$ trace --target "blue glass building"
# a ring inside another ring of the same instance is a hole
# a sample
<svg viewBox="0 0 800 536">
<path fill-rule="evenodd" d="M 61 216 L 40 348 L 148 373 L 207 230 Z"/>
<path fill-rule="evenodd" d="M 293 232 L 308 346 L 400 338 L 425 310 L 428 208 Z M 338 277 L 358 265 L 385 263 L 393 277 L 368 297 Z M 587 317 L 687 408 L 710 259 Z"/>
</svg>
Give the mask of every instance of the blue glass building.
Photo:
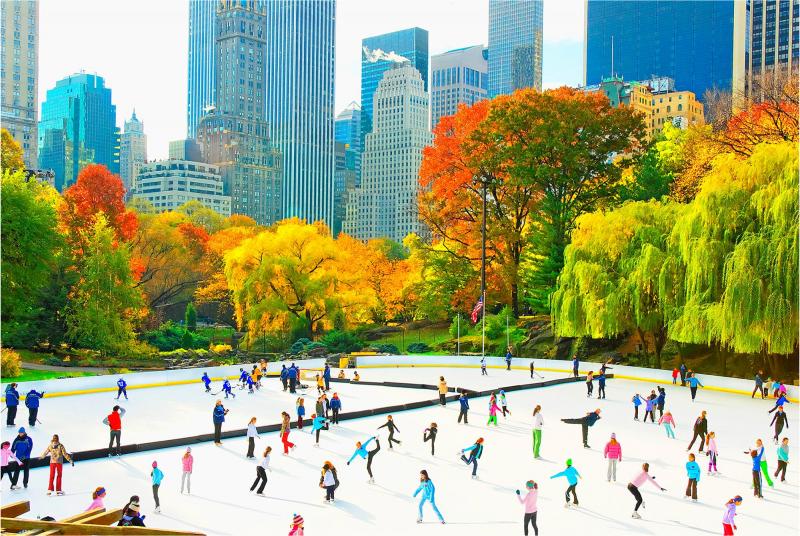
<svg viewBox="0 0 800 536">
<path fill-rule="evenodd" d="M 543 14 L 543 0 L 489 0 L 488 87 L 489 99 L 498 95 L 511 93 L 516 89 L 531 87 L 542 90 Z"/>
<path fill-rule="evenodd" d="M 694 92 L 702 100 L 705 91 L 716 87 L 722 90 L 730 90 L 734 79 L 740 77 L 734 71 L 734 0 L 702 1 L 676 1 L 664 0 L 634 1 L 607 1 L 589 0 L 587 5 L 585 51 L 585 84 L 595 84 L 612 75 L 620 76 L 626 80 L 647 80 L 655 75 L 673 78 L 677 87 Z M 612 65 L 612 36 L 613 40 L 613 70 Z"/>
<path fill-rule="evenodd" d="M 363 151 L 363 147 L 361 143 L 361 108 L 357 103 L 353 102 L 347 108 L 337 115 L 335 122 L 335 142 L 345 144 L 345 155 L 346 167 L 355 171 L 357 177 L 360 177 L 361 159 L 361 155 Z"/>
<path fill-rule="evenodd" d="M 267 13 L 265 57 L 266 107 L 266 119 L 270 126 L 272 143 L 283 155 L 283 217 L 298 217 L 310 222 L 323 220 L 330 225 L 333 211 L 334 169 L 334 114 L 335 46 L 335 0 L 272 0 L 266 3 Z"/>
<path fill-rule="evenodd" d="M 187 105 L 187 138 L 195 138 L 198 124 L 203 115 L 206 108 L 215 104 L 215 58 L 214 54 L 215 40 L 215 14 L 217 2 L 209 0 L 189 0 L 189 25 Z"/>
<path fill-rule="evenodd" d="M 362 108 L 361 119 L 362 125 L 361 132 L 361 146 L 363 147 L 365 135 L 372 131 L 373 105 L 373 96 L 385 72 L 395 64 L 407 60 L 418 70 L 423 79 L 424 89 L 428 91 L 428 82 L 429 64 L 428 31 L 420 28 L 416 27 L 367 38 L 362 40 L 361 87 L 361 104 Z"/>
<path fill-rule="evenodd" d="M 38 131 L 39 159 L 39 168 L 53 170 L 55 177 L 55 187 L 60 191 L 74 183 L 81 169 L 91 163 L 104 164 L 114 173 L 119 173 L 119 135 L 116 126 L 116 107 L 112 103 L 111 89 L 105 87 L 104 78 L 94 74 L 79 73 L 59 80 L 54 88 L 48 90 L 42 106 Z"/>
</svg>

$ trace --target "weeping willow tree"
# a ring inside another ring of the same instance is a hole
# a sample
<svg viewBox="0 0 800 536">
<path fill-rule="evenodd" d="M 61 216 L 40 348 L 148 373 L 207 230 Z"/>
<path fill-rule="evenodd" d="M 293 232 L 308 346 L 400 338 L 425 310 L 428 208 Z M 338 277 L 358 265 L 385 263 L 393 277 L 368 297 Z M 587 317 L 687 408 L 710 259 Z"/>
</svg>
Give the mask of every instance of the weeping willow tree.
<svg viewBox="0 0 800 536">
<path fill-rule="evenodd" d="M 707 344 L 721 352 L 724 366 L 725 351 L 761 354 L 765 357 L 796 352 L 798 330 L 798 219 L 797 148 L 791 144 L 760 144 L 745 161 L 728 154 L 718 157 L 709 174 L 705 176 L 699 193 L 676 223 L 669 239 L 668 253 L 659 283 L 659 292 L 669 327 L 669 337 L 679 342 Z M 779 363 L 772 361 L 771 370 Z"/>
<path fill-rule="evenodd" d="M 651 339 L 656 366 L 660 366 L 661 352 L 667 340 L 667 327 L 660 298 L 658 282 L 667 257 L 667 239 L 679 212 L 685 206 L 652 201 L 627 203 L 615 211 L 590 213 L 580 218 L 571 243 L 565 251 L 565 265 L 559 277 L 551 311 L 556 334 L 560 336 L 606 338 L 634 332 L 638 334 L 644 348 L 649 350 Z"/>
</svg>

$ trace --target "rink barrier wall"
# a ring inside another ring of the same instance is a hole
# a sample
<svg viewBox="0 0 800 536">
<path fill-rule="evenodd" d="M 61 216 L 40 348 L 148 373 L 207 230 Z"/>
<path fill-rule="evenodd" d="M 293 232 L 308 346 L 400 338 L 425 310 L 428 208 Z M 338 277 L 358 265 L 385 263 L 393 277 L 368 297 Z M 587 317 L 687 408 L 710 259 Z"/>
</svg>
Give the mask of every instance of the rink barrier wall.
<svg viewBox="0 0 800 536">
<path fill-rule="evenodd" d="M 426 368 L 435 367 L 462 368 L 480 368 L 481 356 L 458 356 L 400 355 L 402 356 L 358 356 L 356 360 L 357 369 L 415 367 Z M 622 365 L 609 365 L 616 379 L 621 379 L 660 384 L 672 384 L 672 371 Z M 698 371 L 697 376 L 707 390 L 751 396 L 754 386 L 754 380 L 704 374 Z M 569 360 L 561 360 L 518 358 L 512 358 L 512 370 L 529 370 L 530 362 L 534 361 L 536 371 L 553 372 L 571 374 L 573 363 Z M 486 356 L 487 369 L 506 369 L 505 357 L 497 356 Z M 800 398 L 800 387 L 786 383 L 788 400 L 796 404 Z M 599 371 L 600 363 L 580 361 L 579 374 L 584 374 L 590 370 Z M 591 370 L 586 366 L 591 365 Z"/>
<path fill-rule="evenodd" d="M 133 444 L 123 444 L 120 449 L 123 455 L 199 444 L 213 441 L 214 433 L 208 433 L 165 440 Z M 339 414 L 339 420 L 351 420 L 435 406 L 440 404 L 438 393 L 435 398 L 376 408 L 358 410 Z M 585 377 L 568 377 L 521 384 L 481 391 L 462 389 L 471 399 L 485 397 L 502 389 L 507 392 L 540 388 L 555 385 L 585 381 Z M 108 448 L 69 452 L 74 462 L 104 459 L 108 457 Z M 416 388 L 438 390 L 438 386 L 422 384 L 407 384 L 400 382 L 369 382 L 369 385 L 378 385 L 388 387 L 402 387 L 417 386 Z M 221 431 L 221 439 L 229 439 L 247 436 L 247 429 Z M 268 433 L 279 432 L 281 427 L 280 423 L 257 426 L 258 433 Z M 303 419 L 303 431 L 298 431 L 296 421 L 290 422 L 290 427 L 299 434 L 311 429 L 311 419 Z M 31 458 L 30 468 L 45 467 L 49 466 L 49 459 Z M 367 382 L 336 379 L 336 383 L 350 383 L 356 385 L 367 385 Z M 459 395 L 453 394 L 445 397 L 447 403 L 457 403 Z M 449 388 L 448 391 L 455 392 L 456 388 Z M 214 426 L 209 418 L 209 428 Z"/>
</svg>

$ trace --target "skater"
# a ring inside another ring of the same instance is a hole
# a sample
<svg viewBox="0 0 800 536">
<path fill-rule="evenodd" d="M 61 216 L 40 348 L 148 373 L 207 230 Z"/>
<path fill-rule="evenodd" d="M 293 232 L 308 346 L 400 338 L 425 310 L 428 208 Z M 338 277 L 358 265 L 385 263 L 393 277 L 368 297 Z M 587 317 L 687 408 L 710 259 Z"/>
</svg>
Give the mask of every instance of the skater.
<svg viewBox="0 0 800 536">
<path fill-rule="evenodd" d="M 607 481 L 609 482 L 613 481 L 616 482 L 616 473 L 617 465 L 621 460 L 621 444 L 616 439 L 615 433 L 612 433 L 609 441 L 604 448 L 604 458 L 608 458 Z"/>
<path fill-rule="evenodd" d="M 589 371 L 586 376 L 587 398 L 591 398 L 592 397 L 593 389 L 593 372 Z"/>
<path fill-rule="evenodd" d="M 320 374 L 316 374 L 315 378 L 318 394 L 322 394 L 325 390 L 325 386 L 324 381 L 321 375 Z"/>
<path fill-rule="evenodd" d="M 248 390 L 248 394 L 254 394 L 254 388 L 256 384 L 252 375 L 250 374 L 246 374 L 245 383 L 246 386 Z"/>
<path fill-rule="evenodd" d="M 103 424 L 109 425 L 109 434 L 108 457 L 112 456 L 113 452 L 112 447 L 115 440 L 117 442 L 116 455 L 121 457 L 121 418 L 125 415 L 126 410 L 117 405 L 112 408 L 112 412 L 103 420 Z"/>
<path fill-rule="evenodd" d="M 717 447 L 715 439 L 715 432 L 710 431 L 706 438 L 706 452 L 709 457 L 708 470 L 708 476 L 718 475 L 717 464 L 717 460 L 718 454 Z"/>
<path fill-rule="evenodd" d="M 506 417 L 506 414 L 511 415 L 511 413 L 509 409 L 508 411 L 507 405 L 507 401 L 505 391 L 501 389 L 499 392 L 500 398 L 500 404 L 504 418 Z"/>
<path fill-rule="evenodd" d="M 191 476 L 193 469 L 193 456 L 191 453 L 191 447 L 188 446 L 181 460 L 182 464 L 181 493 L 184 493 L 184 486 L 188 495 L 191 494 Z"/>
<path fill-rule="evenodd" d="M 204 372 L 202 377 L 201 380 L 204 384 L 206 393 L 210 393 L 211 391 L 211 380 L 206 372 Z"/>
<path fill-rule="evenodd" d="M 340 369 L 339 373 L 337 374 L 337 378 L 341 380 L 346 379 L 346 375 L 345 374 L 344 369 Z"/>
<path fill-rule="evenodd" d="M 578 377 L 579 362 L 578 357 L 577 355 L 574 355 L 572 362 L 572 369 L 573 377 L 576 378 Z"/>
<path fill-rule="evenodd" d="M 588 428 L 592 426 L 601 418 L 600 415 L 601 411 L 598 407 L 594 412 L 587 413 L 583 418 L 567 419 L 561 419 L 563 423 L 572 424 L 580 424 L 582 428 L 582 436 L 584 448 L 591 448 L 588 444 Z"/>
<path fill-rule="evenodd" d="M 632 397 L 632 401 L 634 406 L 634 420 L 637 421 L 639 420 L 638 416 L 639 414 L 639 408 L 642 404 L 644 399 L 637 393 Z"/>
<path fill-rule="evenodd" d="M 431 455 L 435 457 L 435 446 L 436 436 L 438 432 L 438 428 L 436 423 L 432 422 L 429 428 L 426 428 L 423 432 L 423 442 L 431 441 Z"/>
<path fill-rule="evenodd" d="M 14 439 L 11 445 L 11 449 L 19 461 L 19 467 L 23 474 L 23 487 L 28 488 L 30 464 L 30 459 L 33 447 L 33 440 L 26 433 L 26 429 L 22 427 L 18 429 L 18 434 Z"/>
<path fill-rule="evenodd" d="M 395 431 L 400 432 L 399 428 L 397 428 L 393 420 L 392 415 L 389 415 L 385 424 L 378 427 L 380 429 L 385 427 L 389 430 L 388 441 L 390 450 L 393 449 L 392 444 L 393 442 L 399 445 L 401 444 L 401 441 L 394 439 L 394 435 Z"/>
<path fill-rule="evenodd" d="M 255 439 L 260 437 L 256 425 L 257 419 L 254 415 L 248 422 L 246 436 L 248 440 L 248 448 L 246 456 L 247 459 L 254 459 L 255 457 L 254 453 L 255 447 Z"/>
<path fill-rule="evenodd" d="M 597 399 L 605 399 L 606 397 L 605 389 L 606 381 L 606 377 L 605 373 L 602 369 L 597 377 L 598 385 L 598 394 Z"/>
<path fill-rule="evenodd" d="M 320 480 L 320 487 L 323 487 L 326 491 L 325 501 L 329 503 L 335 502 L 335 491 L 337 484 L 337 480 L 335 469 L 331 463 L 326 461 L 322 468 L 322 474 Z"/>
<path fill-rule="evenodd" d="M 679 372 L 681 380 L 681 386 L 685 386 L 686 382 L 687 367 L 686 367 L 685 363 L 681 363 L 679 368 Z"/>
<path fill-rule="evenodd" d="M 280 380 L 282 384 L 284 393 L 288 388 L 288 371 L 285 364 L 283 364 L 280 373 Z"/>
<path fill-rule="evenodd" d="M 784 437 L 780 446 L 775 450 L 778 458 L 777 465 L 777 469 L 773 475 L 776 479 L 780 473 L 781 475 L 780 482 L 785 482 L 786 471 L 789 460 L 789 438 Z"/>
<path fill-rule="evenodd" d="M 358 372 L 357 373 L 357 369 L 355 372 L 354 370 L 353 382 L 359 382 L 360 380 L 360 376 Z"/>
<path fill-rule="evenodd" d="M 283 454 L 288 455 L 290 447 L 292 449 L 295 449 L 295 444 L 289 441 L 289 436 L 291 424 L 290 417 L 288 413 L 284 411 L 281 413 L 282 421 L 281 425 L 280 434 L 281 441 L 283 445 Z"/>
<path fill-rule="evenodd" d="M 703 452 L 703 446 L 708 429 L 708 425 L 706 417 L 706 411 L 704 410 L 696 420 L 693 427 L 693 436 L 691 441 L 686 450 L 689 451 L 698 437 L 700 440 L 699 452 Z"/>
<path fill-rule="evenodd" d="M 691 452 L 688 456 L 688 461 L 685 466 L 687 473 L 688 481 L 685 493 L 685 497 L 687 498 L 691 497 L 692 501 L 697 502 L 697 488 L 700 478 L 701 471 L 700 467 L 695 460 L 695 455 Z"/>
<path fill-rule="evenodd" d="M 486 358 L 482 357 L 480 362 L 481 370 L 481 375 L 484 376 L 488 376 L 487 369 Z"/>
<path fill-rule="evenodd" d="M 304 398 L 301 397 L 296 400 L 297 425 L 298 430 L 303 428 L 303 424 L 305 413 Z"/>
<path fill-rule="evenodd" d="M 19 469 L 21 464 L 17 457 L 10 449 L 11 444 L 7 441 L 3 441 L 0 445 L 0 479 L 7 474 L 9 475 L 9 479 L 11 484 L 10 489 L 13 490 L 17 489 L 17 485 L 19 473 Z"/>
<path fill-rule="evenodd" d="M 696 395 L 698 386 L 703 387 L 705 386 L 700 382 L 695 373 L 692 372 L 688 378 L 688 383 L 689 381 L 692 402 L 694 402 Z"/>
<path fill-rule="evenodd" d="M 759 458 L 759 465 L 764 478 L 764 479 L 769 487 L 773 487 L 774 484 L 770 477 L 770 475 L 768 467 L 768 463 L 766 457 L 765 448 L 761 439 L 757 439 L 756 442 L 756 447 L 755 447 L 758 452 Z"/>
<path fill-rule="evenodd" d="M 263 496 L 263 492 L 268 480 L 267 477 L 267 470 L 272 470 L 269 468 L 270 460 L 270 454 L 272 450 L 270 446 L 267 446 L 263 454 L 262 460 L 256 467 L 257 476 L 250 489 L 251 492 L 255 490 L 259 485 L 256 495 Z"/>
<path fill-rule="evenodd" d="M 655 422 L 654 417 L 655 409 L 657 402 L 657 397 L 653 391 L 650 396 L 645 400 L 645 414 L 642 422 L 645 423 L 649 415 L 652 424 Z"/>
<path fill-rule="evenodd" d="M 323 375 L 324 382 L 325 386 L 325 390 L 326 392 L 330 390 L 331 370 L 328 364 L 326 363 L 324 368 Z"/>
<path fill-rule="evenodd" d="M 232 387 L 229 380 L 225 379 L 223 383 L 222 391 L 226 394 L 225 395 L 226 400 L 230 396 L 234 398 L 236 397 L 236 394 L 232 392 Z"/>
<path fill-rule="evenodd" d="M 445 380 L 444 376 L 440 376 L 438 387 L 439 398 L 441 406 L 446 406 L 446 397 L 448 390 L 447 384 Z"/>
<path fill-rule="evenodd" d="M 666 394 L 666 390 L 662 387 L 658 386 L 657 389 L 659 394 L 656 399 L 657 408 L 659 412 L 659 417 L 661 418 L 663 416 L 664 412 Z"/>
<path fill-rule="evenodd" d="M 468 418 L 469 404 L 467 395 L 466 391 L 462 390 L 459 400 L 460 408 L 457 422 L 461 424 L 462 416 L 464 420 L 464 424 L 468 424 Z"/>
<path fill-rule="evenodd" d="M 779 408 L 783 408 L 784 405 L 789 403 L 785 394 L 778 392 L 778 397 L 773 408 L 772 409 L 768 411 L 768 413 L 772 413 L 778 409 Z"/>
<path fill-rule="evenodd" d="M 287 536 L 304 536 L 304 520 L 302 516 L 298 514 L 293 514 L 293 520 L 290 526 L 290 531 Z"/>
<path fill-rule="evenodd" d="M 745 451 L 745 453 L 749 453 L 752 459 L 752 475 L 754 496 L 758 498 L 763 498 L 762 492 L 761 469 L 761 458 L 763 454 L 763 447 L 759 450 L 755 450 Z"/>
<path fill-rule="evenodd" d="M 764 383 L 762 377 L 763 371 L 759 370 L 754 379 L 754 387 L 753 391 L 751 395 L 751 400 L 755 395 L 757 391 L 760 395 L 763 400 L 765 398 L 763 388 Z"/>
<path fill-rule="evenodd" d="M 741 505 L 743 500 L 741 496 L 737 495 L 726 503 L 726 511 L 723 517 L 722 524 L 723 522 L 723 536 L 734 536 L 734 530 L 737 530 L 734 518 L 736 514 L 736 508 Z"/>
<path fill-rule="evenodd" d="M 337 393 L 333 393 L 332 398 L 330 402 L 330 407 L 332 414 L 332 420 L 333 424 L 338 425 L 339 423 L 339 414 L 342 408 L 342 404 L 340 399 Z"/>
<path fill-rule="evenodd" d="M 164 476 L 163 472 L 160 470 L 156 461 L 153 461 L 152 464 L 151 479 L 153 496 L 155 504 L 155 513 L 160 513 L 161 512 L 159 496 L 158 494 L 162 480 L 163 480 Z"/>
<path fill-rule="evenodd" d="M 662 487 L 656 482 L 655 478 L 649 475 L 649 463 L 644 463 L 642 466 L 642 472 L 630 482 L 628 483 L 627 488 L 636 500 L 635 508 L 631 517 L 635 519 L 641 519 L 641 516 L 638 512 L 639 507 L 644 504 L 639 488 L 648 481 L 663 492 L 667 490 Z"/>
<path fill-rule="evenodd" d="M 219 446 L 222 444 L 221 439 L 221 430 L 222 424 L 225 420 L 225 417 L 230 410 L 225 409 L 220 399 L 218 399 L 215 404 L 213 412 L 214 434 L 214 441 L 215 445 Z"/>
<path fill-rule="evenodd" d="M 528 527 L 529 523 L 533 527 L 535 536 L 538 536 L 538 529 L 536 521 L 537 513 L 538 485 L 533 479 L 526 482 L 527 493 L 524 498 L 521 496 L 521 492 L 517 489 L 515 492 L 519 501 L 524 507 L 524 515 L 523 522 L 524 534 L 528 536 Z"/>
<path fill-rule="evenodd" d="M 70 462 L 74 467 L 74 462 L 66 450 L 64 446 L 60 443 L 59 436 L 54 434 L 50 443 L 40 457 L 41 460 L 48 456 L 50 457 L 50 468 L 48 490 L 47 495 L 51 495 L 55 491 L 57 495 L 64 495 L 61 487 L 63 470 L 63 460 Z"/>
<path fill-rule="evenodd" d="M 562 471 L 550 477 L 551 480 L 560 477 L 565 477 L 570 485 L 565 492 L 565 501 L 566 499 L 565 507 L 570 507 L 570 493 L 572 493 L 573 501 L 574 506 L 580 506 L 576 492 L 576 488 L 578 484 L 578 479 L 582 478 L 578 471 L 572 466 L 572 459 L 566 459 L 566 468 Z"/>
<path fill-rule="evenodd" d="M 380 451 L 380 447 L 379 438 L 376 436 L 371 436 L 365 443 L 359 442 L 356 443 L 356 449 L 349 460 L 347 462 L 348 467 L 352 461 L 358 456 L 368 461 L 366 467 L 369 477 L 368 483 L 374 483 L 374 478 L 371 467 L 374 456 Z M 376 447 L 371 450 L 367 450 L 367 446 L 373 441 L 375 441 Z"/>
<path fill-rule="evenodd" d="M 417 523 L 422 523 L 423 519 L 423 507 L 426 501 L 430 503 L 434 511 L 442 524 L 446 524 L 443 517 L 435 503 L 435 488 L 433 483 L 430 479 L 426 470 L 422 470 L 420 473 L 420 485 L 414 493 L 412 497 L 416 497 L 421 491 L 422 495 L 418 509 L 419 513 L 418 516 Z"/>
<path fill-rule="evenodd" d="M 533 415 L 534 422 L 533 427 L 533 454 L 535 459 L 540 458 L 540 450 L 542 438 L 543 417 L 541 411 L 541 406 L 539 404 L 534 408 Z"/>
<path fill-rule="evenodd" d="M 530 373 L 530 378 L 533 379 L 534 377 L 535 370 L 534 367 L 534 361 L 532 358 L 529 365 Z M 527 528 L 527 524 L 526 522 L 526 526 Z"/>
<path fill-rule="evenodd" d="M 677 368 L 673 368 L 672 375 L 672 384 L 675 385 L 677 384 L 677 379 L 679 372 Z"/>
<path fill-rule="evenodd" d="M 25 401 L 25 406 L 28 408 L 29 412 L 28 422 L 30 427 L 35 427 L 40 403 L 39 400 L 45 396 L 44 391 L 38 392 L 33 389 L 26 394 Z"/>
<path fill-rule="evenodd" d="M 140 516 L 140 506 L 138 500 L 129 502 L 123 510 L 123 514 L 117 526 L 134 526 L 145 527 L 144 520 L 145 516 Z"/>
<path fill-rule="evenodd" d="M 289 392 L 292 394 L 296 394 L 296 389 L 298 377 L 298 370 L 293 363 L 288 369 L 287 374 L 289 385 Z"/>
<path fill-rule="evenodd" d="M 315 434 L 315 447 L 319 447 L 320 430 L 327 429 L 326 425 L 330 422 L 322 415 L 312 414 L 311 418 L 312 420 L 312 427 L 309 433 L 311 434 Z"/>
<path fill-rule="evenodd" d="M 87 512 L 97 509 L 105 509 L 104 501 L 103 500 L 106 495 L 106 491 L 104 487 L 97 487 L 92 494 L 92 501 L 88 508 L 84 511 Z"/>
<path fill-rule="evenodd" d="M 512 347 L 508 345 L 507 352 L 505 358 L 507 366 L 507 371 L 511 371 L 512 355 Z"/>
<path fill-rule="evenodd" d="M 675 439 L 674 429 L 676 426 L 672 413 L 668 411 L 660 417 L 658 423 L 659 425 L 663 424 L 668 438 Z"/>
<path fill-rule="evenodd" d="M 477 439 L 474 444 L 461 450 L 460 458 L 466 465 L 473 464 L 472 475 L 472 479 L 477 479 L 478 460 L 482 455 L 484 448 L 483 441 L 484 443 L 483 437 Z M 469 451 L 469 459 L 464 455 Z"/>
<path fill-rule="evenodd" d="M 490 398 L 489 405 L 489 418 L 487 422 L 487 426 L 491 425 L 493 422 L 496 427 L 498 424 L 497 417 L 497 413 L 500 409 L 497 404 L 493 393 Z"/>
<path fill-rule="evenodd" d="M 126 400 L 128 400 L 126 388 L 127 388 L 127 382 L 122 378 L 120 378 L 117 382 L 118 392 L 116 398 L 117 401 L 120 397 L 120 396 L 124 396 Z"/>
<path fill-rule="evenodd" d="M 19 402 L 19 392 L 16 390 L 18 383 L 12 383 L 5 389 L 5 401 L 7 413 L 6 422 L 6 427 L 11 427 L 15 426 L 15 419 Z"/>
<path fill-rule="evenodd" d="M 327 413 L 326 404 L 327 400 L 324 394 L 318 398 L 315 405 L 316 414 L 323 417 L 327 419 Z M 325 429 L 326 430 L 330 429 L 326 422 Z"/>
<path fill-rule="evenodd" d="M 249 377 L 249 375 L 244 369 L 240 367 L 240 375 L 238 381 L 240 385 L 239 386 L 240 389 L 244 389 Z"/>
</svg>

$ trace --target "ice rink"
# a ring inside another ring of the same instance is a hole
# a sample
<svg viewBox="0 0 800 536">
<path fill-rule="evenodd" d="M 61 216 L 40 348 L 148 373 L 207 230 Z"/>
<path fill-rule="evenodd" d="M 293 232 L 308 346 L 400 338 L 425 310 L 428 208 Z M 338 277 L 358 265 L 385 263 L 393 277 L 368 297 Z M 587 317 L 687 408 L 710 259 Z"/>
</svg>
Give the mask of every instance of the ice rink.
<svg viewBox="0 0 800 536">
<path fill-rule="evenodd" d="M 32 501 L 30 517 L 50 515 L 58 519 L 85 509 L 91 501 L 91 491 L 100 484 L 108 488 L 106 507 L 122 506 L 133 493 L 141 496 L 145 523 L 158 528 L 180 528 L 218 535 L 285 534 L 294 512 L 304 516 L 307 535 L 426 534 L 480 535 L 521 534 L 523 511 L 514 494 L 529 478 L 539 482 L 539 534 L 641 534 L 646 535 L 721 534 L 725 501 L 738 493 L 745 498 L 737 516 L 738 534 L 798 533 L 798 422 L 795 404 L 788 406 L 791 453 L 787 482 L 764 488 L 764 500 L 754 499 L 750 488 L 751 460 L 743 451 L 763 438 L 771 474 L 777 465 L 768 412 L 774 402 L 701 389 L 696 402 L 691 402 L 688 388 L 667 385 L 666 407 L 677 420 L 677 440 L 668 439 L 662 427 L 633 420 L 632 394 L 646 394 L 656 387 L 645 382 L 613 380 L 607 382 L 607 400 L 587 399 L 584 382 L 511 392 L 507 396 L 512 415 L 487 429 L 487 398 L 471 398 L 470 425 L 457 425 L 458 403 L 394 413 L 401 445 L 388 450 L 383 415 L 347 421 L 322 433 L 320 448 L 315 448 L 310 434 L 293 429 L 290 438 L 299 446 L 288 456 L 282 456 L 277 434 L 264 434 L 257 444 L 257 454 L 268 444 L 274 448 L 265 498 L 249 493 L 257 463 L 245 459 L 246 438 L 226 439 L 220 448 L 208 442 L 192 446 L 195 461 L 191 495 L 179 494 L 183 447 L 84 462 L 65 468 L 64 497 L 46 497 L 47 469 L 33 469 L 29 489 L 10 492 L 4 481 L 3 503 L 25 499 Z M 210 432 L 212 399 L 200 385 L 131 390 L 122 443 L 135 442 L 138 437 L 163 438 Z M 112 394 L 105 394 L 44 399 L 39 417 L 45 423 L 34 432 L 34 452 L 40 454 L 50 433 L 59 433 L 70 451 L 106 445 L 108 431 L 99 423 L 114 403 Z M 481 378 L 479 369 L 419 367 L 359 369 L 364 381 L 399 381 L 435 384 L 443 374 L 451 387 L 462 386 L 475 390 L 529 382 L 527 371 L 490 369 L 488 377 Z M 697 504 L 685 500 L 687 448 L 693 422 L 702 409 L 708 412 L 709 430 L 716 432 L 719 476 L 706 475 L 707 456 L 696 459 L 703 469 Z M 283 393 L 273 379 L 266 391 L 251 396 L 243 393 L 226 405 L 232 409 L 224 429 L 242 428 L 252 414 L 268 425 L 282 409 L 294 416 L 294 397 Z M 403 388 L 333 384 L 344 400 L 344 411 L 436 398 L 436 392 Z M 423 524 L 416 524 L 418 499 L 412 498 L 422 468 L 428 471 L 436 487 L 436 502 L 448 524 L 441 526 L 427 504 Z M 626 486 L 646 460 L 666 493 L 646 484 L 642 489 L 645 502 L 641 520 L 631 519 L 634 501 Z M 382 449 L 373 462 L 376 484 L 367 483 L 366 462 L 358 458 L 347 467 L 356 442 L 379 433 Z M 562 469 L 569 456 L 583 478 L 577 487 L 581 508 L 564 508 L 565 479 L 548 478 Z M 324 491 L 317 486 L 323 461 L 331 460 L 338 469 L 340 483 L 334 504 L 323 503 Z M 623 447 L 617 482 L 607 483 L 603 447 L 613 431 Z M 561 418 L 579 417 L 599 407 L 603 418 L 590 430 L 589 449 L 582 449 L 579 426 L 560 423 Z M 476 481 L 457 453 L 479 437 L 485 438 L 485 449 Z M 541 460 L 533 460 L 531 446 L 532 410 L 539 403 L 545 420 Z M 165 474 L 160 493 L 162 514 L 155 514 L 148 471 L 155 459 Z M 433 421 L 439 425 L 435 457 L 422 439 L 423 430 Z M 309 388 L 308 406 L 313 409 L 314 391 Z M 24 408 L 16 420 L 25 422 Z M 558 373 L 541 373 L 549 380 Z"/>
</svg>

